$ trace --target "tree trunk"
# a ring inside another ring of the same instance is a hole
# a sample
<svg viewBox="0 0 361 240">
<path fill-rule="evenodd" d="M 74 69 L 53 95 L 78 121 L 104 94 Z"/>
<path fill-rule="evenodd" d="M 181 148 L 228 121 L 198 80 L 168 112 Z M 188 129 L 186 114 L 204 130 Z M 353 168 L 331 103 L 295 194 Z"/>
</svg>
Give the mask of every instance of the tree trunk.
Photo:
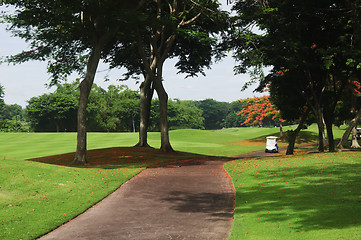
<svg viewBox="0 0 361 240">
<path fill-rule="evenodd" d="M 280 125 L 280 137 L 282 140 L 284 136 L 283 131 L 283 127 L 281 122 Z"/>
<path fill-rule="evenodd" d="M 152 83 L 151 78 L 148 74 L 142 84 L 141 83 L 140 90 L 140 119 L 139 136 L 139 140 L 137 144 L 134 146 L 139 147 L 150 147 L 147 141 L 147 134 L 149 122 L 150 115 L 151 101 L 153 96 L 154 90 L 152 87 Z"/>
<path fill-rule="evenodd" d="M 136 116 L 132 115 L 132 123 L 133 133 L 137 132 L 136 131 L 135 126 L 135 117 Z"/>
<path fill-rule="evenodd" d="M 302 116 L 301 117 L 300 122 L 298 126 L 292 133 L 289 138 L 289 143 L 287 148 L 286 155 L 293 155 L 294 151 L 294 147 L 296 139 L 296 138 L 298 134 L 303 128 L 305 122 L 307 118 L 309 111 L 310 110 L 306 110 Z"/>
<path fill-rule="evenodd" d="M 352 148 L 356 149 L 361 148 L 358 142 L 357 137 L 357 130 L 355 126 L 352 130 L 352 143 L 351 148 Z"/>
<path fill-rule="evenodd" d="M 85 165 L 87 162 L 86 149 L 87 151 L 87 143 L 86 120 L 86 110 L 89 96 L 96 72 L 99 62 L 101 54 L 102 49 L 101 44 L 96 44 L 93 48 L 90 56 L 88 60 L 86 72 L 85 77 L 82 81 L 79 86 L 80 91 L 80 95 L 78 107 L 77 124 L 77 147 L 75 157 L 71 165 Z"/>
<path fill-rule="evenodd" d="M 335 146 L 333 132 L 332 125 L 332 121 L 326 120 L 326 125 L 327 137 L 329 149 L 330 152 L 335 152 Z"/>
<path fill-rule="evenodd" d="M 323 115 L 322 110 L 318 105 L 317 110 L 315 113 L 318 127 L 319 132 L 318 136 L 319 144 L 318 149 L 320 152 L 324 152 L 325 138 L 324 128 Z"/>
<path fill-rule="evenodd" d="M 325 120 L 327 135 L 327 137 L 329 149 L 330 152 L 335 152 L 335 146 L 333 132 L 332 126 L 333 120 L 333 114 L 334 108 L 330 109 L 332 110 L 325 111 Z"/>
<path fill-rule="evenodd" d="M 341 139 L 341 140 L 337 146 L 337 148 L 341 148 L 340 149 L 344 148 L 346 144 L 350 134 L 353 128 L 354 129 L 356 127 L 358 122 L 361 117 L 361 107 L 358 111 L 357 115 L 352 119 L 348 127 L 344 133 Z"/>
<path fill-rule="evenodd" d="M 161 81 L 161 79 L 157 78 L 154 83 L 155 91 L 156 89 L 159 98 L 160 110 L 160 120 L 161 140 L 161 146 L 160 150 L 164 152 L 174 152 L 169 140 L 169 134 L 168 119 L 167 115 L 168 105 L 168 95 L 165 90 Z"/>
<path fill-rule="evenodd" d="M 56 132 L 59 133 L 60 131 L 60 126 L 57 120 L 55 120 L 55 122 Z"/>
</svg>

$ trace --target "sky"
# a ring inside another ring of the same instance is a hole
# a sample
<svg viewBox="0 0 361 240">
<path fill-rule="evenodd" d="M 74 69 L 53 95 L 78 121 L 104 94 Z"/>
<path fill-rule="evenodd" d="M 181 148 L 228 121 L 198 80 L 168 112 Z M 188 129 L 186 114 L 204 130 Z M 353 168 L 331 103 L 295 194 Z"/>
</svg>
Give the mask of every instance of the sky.
<svg viewBox="0 0 361 240">
<path fill-rule="evenodd" d="M 248 74 L 234 75 L 233 68 L 236 62 L 230 55 L 218 63 L 214 63 L 211 68 L 206 70 L 206 76 L 200 75 L 198 77 L 188 78 L 181 74 L 177 74 L 177 70 L 174 66 L 175 60 L 170 59 L 165 62 L 163 75 L 164 81 L 163 83 L 170 99 L 189 100 L 201 100 L 211 98 L 220 101 L 230 102 L 249 97 L 258 96 L 260 95 L 252 92 L 256 86 L 251 86 L 248 90 L 241 92 L 242 85 L 251 79 Z M 49 89 L 47 86 L 50 76 L 46 70 L 46 62 L 32 61 L 16 65 L 0 64 L 0 84 L 4 87 L 5 93 L 4 99 L 6 104 L 18 104 L 25 107 L 30 98 L 54 91 L 54 87 Z M 133 80 L 122 82 L 117 81 L 125 71 L 121 69 L 108 72 L 108 67 L 104 64 L 100 64 L 94 83 L 106 89 L 109 84 L 118 85 L 126 85 L 133 90 L 139 90 L 139 85 Z M 16 37 L 12 37 L 11 33 L 6 31 L 6 25 L 0 23 L 0 57 L 15 54 L 28 49 L 28 44 L 23 40 Z M 78 76 L 73 75 L 68 78 L 68 82 L 74 81 Z M 104 82 L 106 72 L 110 81 Z M 225 4 L 226 0 L 221 0 L 224 6 L 229 9 Z"/>
</svg>

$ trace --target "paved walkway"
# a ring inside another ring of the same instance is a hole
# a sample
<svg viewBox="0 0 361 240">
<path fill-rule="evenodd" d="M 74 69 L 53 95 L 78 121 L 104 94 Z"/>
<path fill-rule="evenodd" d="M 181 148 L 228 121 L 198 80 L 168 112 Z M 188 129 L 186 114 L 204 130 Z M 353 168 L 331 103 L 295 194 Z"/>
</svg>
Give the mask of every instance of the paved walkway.
<svg viewBox="0 0 361 240">
<path fill-rule="evenodd" d="M 130 180 L 112 194 L 90 209 L 68 223 L 42 237 L 41 240 L 52 239 L 127 239 L 148 240 L 155 239 L 159 240 L 166 239 L 228 239 L 233 221 L 234 195 L 233 186 L 229 177 L 223 168 L 223 164 L 230 159 L 211 157 L 200 159 L 192 159 L 170 164 L 155 166 L 145 170 Z"/>
<path fill-rule="evenodd" d="M 252 153 L 228 158 L 212 157 L 197 159 L 192 159 L 156 166 L 146 169 L 123 185 L 113 193 L 81 215 L 57 229 L 42 237 L 41 240 L 56 239 L 75 239 L 79 240 L 88 239 L 106 240 L 123 239 L 149 240 L 182 239 L 205 239 L 220 240 L 228 238 L 233 222 L 233 211 L 235 194 L 231 180 L 222 165 L 229 160 L 250 157 L 256 157 L 268 155 L 261 151 Z M 285 147 L 279 150 L 284 151 Z"/>
</svg>

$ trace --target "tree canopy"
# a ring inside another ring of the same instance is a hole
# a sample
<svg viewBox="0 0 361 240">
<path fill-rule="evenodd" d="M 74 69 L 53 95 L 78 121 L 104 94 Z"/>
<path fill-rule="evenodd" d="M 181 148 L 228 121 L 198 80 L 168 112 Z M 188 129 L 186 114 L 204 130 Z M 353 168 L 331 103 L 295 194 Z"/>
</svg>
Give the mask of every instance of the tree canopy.
<svg viewBox="0 0 361 240">
<path fill-rule="evenodd" d="M 289 91 L 289 94 L 275 95 L 276 99 L 292 97 L 291 94 L 296 94 L 303 98 L 304 104 L 311 109 L 316 117 L 319 128 L 319 149 L 323 152 L 323 135 L 324 129 L 323 122 L 325 122 L 329 141 L 329 147 L 331 151 L 334 149 L 333 142 L 332 123 L 334 119 L 334 112 L 337 102 L 349 83 L 348 79 L 359 75 L 360 51 L 354 49 L 360 46 L 360 37 L 358 33 L 360 28 L 359 11 L 359 0 L 356 5 L 350 1 L 339 0 L 329 1 L 313 1 L 309 0 L 301 1 L 284 0 L 280 1 L 265 1 L 241 0 L 236 2 L 233 9 L 238 12 L 234 19 L 236 29 L 232 43 L 235 48 L 235 57 L 241 62 L 235 69 L 240 72 L 244 72 L 252 66 L 257 74 L 263 65 L 272 66 L 271 72 L 265 77 L 260 73 L 260 91 L 267 85 L 279 81 L 278 90 L 282 84 L 287 84 L 287 80 L 283 81 L 277 79 L 282 78 L 290 80 L 298 86 L 297 92 Z M 299 118 L 303 112 L 299 111 Z M 258 32 L 252 29 L 259 28 Z"/>
</svg>

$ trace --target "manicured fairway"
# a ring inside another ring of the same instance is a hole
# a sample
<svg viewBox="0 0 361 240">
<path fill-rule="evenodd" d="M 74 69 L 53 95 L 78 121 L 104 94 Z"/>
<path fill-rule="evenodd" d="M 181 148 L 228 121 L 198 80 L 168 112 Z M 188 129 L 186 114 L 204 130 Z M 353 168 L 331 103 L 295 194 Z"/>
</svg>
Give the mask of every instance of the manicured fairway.
<svg viewBox="0 0 361 240">
<path fill-rule="evenodd" d="M 0 165 L 0 230 L 0 239 L 32 239 L 51 230 L 66 221 L 73 218 L 81 212 L 85 210 L 116 189 L 122 183 L 139 172 L 142 168 L 134 168 L 130 167 L 126 168 L 110 169 L 91 168 L 85 169 L 64 167 L 11 159 L 2 159 Z"/>
<path fill-rule="evenodd" d="M 90 165 L 83 168 L 68 167 L 63 165 L 69 165 L 73 158 L 73 154 L 58 155 L 34 160 L 47 162 L 51 164 L 7 158 L 1 158 L 0 166 L 0 239 L 32 239 L 41 235 L 70 220 L 96 203 L 115 190 L 122 184 L 148 166 L 166 161 L 172 161 L 191 158 L 196 155 L 186 153 L 168 154 L 160 153 L 156 150 L 147 150 L 135 148 L 109 148 L 111 149 L 92 150 L 88 152 Z"/>
<path fill-rule="evenodd" d="M 195 154 L 218 156 L 233 156 L 264 149 L 265 143 L 265 136 L 278 134 L 279 128 L 242 128 L 238 129 L 227 129 L 212 131 L 190 130 L 176 130 L 170 132 L 170 140 L 177 154 L 161 154 L 156 151 L 141 152 L 133 148 L 125 148 L 136 144 L 138 137 L 137 133 L 88 133 L 88 149 L 99 149 L 115 147 L 125 147 L 121 149 L 98 150 L 89 152 L 90 165 L 84 168 L 67 167 L 71 160 L 71 154 L 51 158 L 53 164 L 25 161 L 25 159 L 36 158 L 74 152 L 76 144 L 76 133 L 0 133 L 0 239 L 33 239 L 51 230 L 57 226 L 73 218 L 112 192 L 133 176 L 137 174 L 147 166 L 166 161 L 171 161 L 195 157 Z M 155 147 L 159 147 L 160 133 L 149 133 L 149 143 Z M 315 133 L 304 134 L 303 142 L 313 142 Z M 233 169 L 234 177 L 246 178 L 243 171 L 239 173 Z M 244 231 L 235 224 L 234 232 Z M 288 127 L 283 128 L 286 132 Z M 339 174 L 343 174 L 340 169 Z"/>
<path fill-rule="evenodd" d="M 230 156 L 239 155 L 248 152 L 264 149 L 265 143 L 264 136 L 278 134 L 279 128 L 241 128 L 239 129 L 228 129 L 211 131 L 197 130 L 178 130 L 170 131 L 170 140 L 175 150 L 180 151 L 189 152 L 207 155 L 224 156 Z M 0 133 L 0 156 L 23 159 L 46 156 L 63 153 L 74 152 L 76 148 L 76 133 Z M 127 147 L 135 145 L 138 140 L 138 133 L 88 133 L 88 149 L 97 149 L 113 147 Z M 160 145 L 160 133 L 153 132 L 148 134 L 149 144 L 158 149 Z M 245 144 L 245 140 L 256 139 L 249 142 Z"/>
<path fill-rule="evenodd" d="M 258 159 L 240 160 L 227 163 L 225 167 L 232 178 L 236 193 L 235 219 L 231 239 L 346 239 L 361 239 L 361 152 L 346 152 L 342 153 L 308 154 L 291 157 L 262 158 Z"/>
</svg>

